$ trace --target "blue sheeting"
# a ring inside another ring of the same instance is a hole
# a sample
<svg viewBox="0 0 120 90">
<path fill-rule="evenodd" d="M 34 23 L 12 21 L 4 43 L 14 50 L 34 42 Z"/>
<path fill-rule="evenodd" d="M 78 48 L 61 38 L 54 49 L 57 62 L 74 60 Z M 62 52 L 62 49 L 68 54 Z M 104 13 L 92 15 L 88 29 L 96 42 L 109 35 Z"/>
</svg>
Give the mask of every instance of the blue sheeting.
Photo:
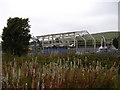
<svg viewBox="0 0 120 90">
<path fill-rule="evenodd" d="M 44 48 L 44 53 L 45 55 L 56 54 L 63 54 L 68 52 L 68 50 L 67 46 L 62 46 L 64 47 L 52 47 Z"/>
</svg>

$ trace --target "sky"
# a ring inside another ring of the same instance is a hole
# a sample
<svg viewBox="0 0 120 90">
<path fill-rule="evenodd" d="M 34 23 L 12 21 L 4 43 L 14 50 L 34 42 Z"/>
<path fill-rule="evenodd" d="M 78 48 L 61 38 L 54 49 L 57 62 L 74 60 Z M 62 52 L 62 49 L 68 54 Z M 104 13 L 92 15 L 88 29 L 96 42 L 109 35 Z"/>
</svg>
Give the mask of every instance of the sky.
<svg viewBox="0 0 120 90">
<path fill-rule="evenodd" d="M 1 10 L 0 17 L 0 36 L 2 33 L 2 29 L 6 26 L 7 20 L 10 17 L 14 18 L 15 17 L 25 18 L 29 18 L 29 24 L 31 25 L 30 32 L 33 36 L 37 36 L 49 34 L 61 33 L 75 31 L 79 31 L 86 30 L 90 33 L 94 33 L 110 31 L 117 31 L 118 29 L 118 1 L 120 0 L 0 0 L 0 12 Z"/>
</svg>

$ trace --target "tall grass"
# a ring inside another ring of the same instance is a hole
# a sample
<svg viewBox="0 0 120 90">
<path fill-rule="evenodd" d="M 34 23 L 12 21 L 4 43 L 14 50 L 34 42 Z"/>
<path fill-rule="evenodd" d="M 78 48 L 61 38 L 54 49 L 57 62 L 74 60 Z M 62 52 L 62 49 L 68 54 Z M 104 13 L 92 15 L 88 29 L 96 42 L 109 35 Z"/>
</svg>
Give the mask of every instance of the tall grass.
<svg viewBox="0 0 120 90">
<path fill-rule="evenodd" d="M 84 56 L 85 57 L 81 56 L 82 57 L 74 55 L 68 55 L 66 56 L 53 56 L 55 57 L 48 56 L 39 57 L 41 56 L 34 56 L 27 57 L 29 56 L 18 58 L 19 57 L 14 57 L 8 58 L 12 60 L 5 60 L 3 63 L 2 70 L 3 79 L 2 84 L 3 88 L 116 88 L 119 86 L 118 83 L 118 78 L 119 60 L 116 59 L 118 58 L 113 58 L 116 60 L 109 60 L 112 59 L 107 57 L 107 60 L 102 60 L 104 57 L 101 58 L 101 60 L 92 60 L 90 55 Z M 95 58 L 100 59 L 100 58 L 96 58 L 99 56 L 97 56 L 93 58 Z"/>
</svg>

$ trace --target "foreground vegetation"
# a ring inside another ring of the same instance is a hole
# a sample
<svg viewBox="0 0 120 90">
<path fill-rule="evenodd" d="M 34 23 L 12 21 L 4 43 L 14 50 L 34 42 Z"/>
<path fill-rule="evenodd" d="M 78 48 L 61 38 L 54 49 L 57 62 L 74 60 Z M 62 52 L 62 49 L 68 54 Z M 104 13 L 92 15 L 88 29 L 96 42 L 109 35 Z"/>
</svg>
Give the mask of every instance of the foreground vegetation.
<svg viewBox="0 0 120 90">
<path fill-rule="evenodd" d="M 16 57 L 8 55 L 3 55 L 3 74 L 2 72 L 3 78 L 3 88 L 119 88 L 120 83 L 118 80 L 119 76 L 118 72 L 120 61 L 119 62 L 120 57 L 110 56 L 90 55 L 71 55 L 65 54 L 67 55 L 51 56 L 30 56 Z"/>
</svg>

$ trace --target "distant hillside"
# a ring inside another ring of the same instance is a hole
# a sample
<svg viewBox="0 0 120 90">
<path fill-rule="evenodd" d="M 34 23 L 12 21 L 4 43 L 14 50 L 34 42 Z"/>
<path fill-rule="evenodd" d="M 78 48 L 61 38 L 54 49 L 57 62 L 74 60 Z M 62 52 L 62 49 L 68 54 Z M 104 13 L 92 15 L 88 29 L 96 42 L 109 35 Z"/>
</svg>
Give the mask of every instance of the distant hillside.
<svg viewBox="0 0 120 90">
<path fill-rule="evenodd" d="M 118 34 L 117 30 L 116 32 L 105 32 L 93 34 L 92 35 L 97 41 L 101 40 L 102 36 L 103 36 L 107 39 L 112 39 L 117 38 L 119 34 Z"/>
</svg>

